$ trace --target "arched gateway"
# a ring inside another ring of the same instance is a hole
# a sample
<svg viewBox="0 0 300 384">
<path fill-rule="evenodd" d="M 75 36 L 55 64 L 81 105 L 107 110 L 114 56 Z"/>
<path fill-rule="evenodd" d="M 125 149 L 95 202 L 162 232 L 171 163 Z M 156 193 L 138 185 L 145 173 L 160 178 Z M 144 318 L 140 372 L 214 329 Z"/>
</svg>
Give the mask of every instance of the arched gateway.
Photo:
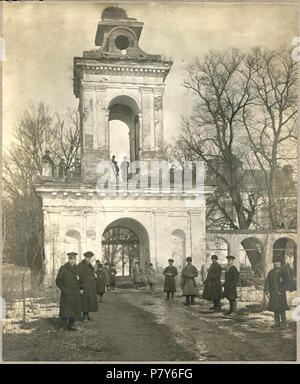
<svg viewBox="0 0 300 384">
<path fill-rule="evenodd" d="M 102 249 L 102 257 L 104 262 L 114 263 L 118 273 L 118 275 L 125 276 L 131 276 L 132 267 L 135 261 L 139 261 L 144 270 L 150 261 L 150 252 L 149 237 L 147 232 L 143 225 L 136 220 L 129 218 L 123 218 L 116 220 L 106 227 L 103 233 L 101 241 Z"/>
<path fill-rule="evenodd" d="M 207 189 L 199 194 L 186 194 L 184 190 L 179 193 L 152 190 L 151 186 L 145 187 L 141 193 L 109 193 L 98 193 L 96 187 L 99 177 L 97 165 L 102 161 L 108 161 L 112 154 L 120 161 L 120 153 L 111 153 L 115 136 L 122 134 L 112 126 L 117 122 L 120 128 L 128 129 L 128 135 L 124 137 L 124 151 L 128 153 L 128 161 L 140 160 L 149 167 L 152 160 L 161 161 L 164 155 L 163 128 L 163 98 L 167 76 L 173 63 L 162 59 L 160 55 L 146 53 L 139 46 L 139 39 L 143 29 L 143 23 L 127 16 L 126 12 L 118 8 L 109 7 L 103 13 L 98 25 L 95 41 L 96 49 L 83 52 L 83 56 L 74 58 L 74 95 L 79 101 L 81 137 L 81 151 L 80 176 L 71 184 L 59 178 L 49 177 L 41 182 L 35 189 L 42 198 L 44 217 L 45 249 L 45 281 L 53 282 L 59 266 L 65 261 L 65 254 L 75 248 L 81 259 L 86 250 L 92 250 L 98 260 L 113 256 L 113 246 L 118 243 L 122 250 L 117 256 L 124 260 L 119 273 L 129 274 L 129 265 L 126 265 L 126 252 L 129 252 L 128 262 L 138 255 L 144 265 L 151 261 L 159 273 L 167 264 L 168 258 L 173 257 L 178 266 L 184 262 L 185 256 L 193 256 L 194 264 L 200 268 L 205 262 L 205 204 L 204 193 L 213 191 Z M 76 231 L 76 237 L 69 237 Z"/>
</svg>

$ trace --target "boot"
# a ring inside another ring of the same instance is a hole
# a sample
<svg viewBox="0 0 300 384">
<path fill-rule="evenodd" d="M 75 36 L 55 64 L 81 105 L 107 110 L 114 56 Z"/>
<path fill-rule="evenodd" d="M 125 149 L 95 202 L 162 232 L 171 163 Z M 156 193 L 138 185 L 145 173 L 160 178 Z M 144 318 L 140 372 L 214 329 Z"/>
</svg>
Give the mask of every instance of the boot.
<svg viewBox="0 0 300 384">
<path fill-rule="evenodd" d="M 285 329 L 286 327 L 286 315 L 285 311 L 280 313 L 281 321 L 280 327 L 281 329 Z"/>
<path fill-rule="evenodd" d="M 215 310 L 217 306 L 217 300 L 213 300 L 213 305 L 210 309 L 209 307 L 209 310 Z"/>
<path fill-rule="evenodd" d="M 185 301 L 184 306 L 190 306 L 190 296 L 186 296 L 186 303 Z"/>
<path fill-rule="evenodd" d="M 191 305 L 196 305 L 196 304 L 194 300 L 195 296 L 191 296 Z"/>
<path fill-rule="evenodd" d="M 229 311 L 225 312 L 225 315 L 230 315 L 232 313 L 233 309 L 233 302 L 231 301 L 229 302 L 230 308 L 229 306 Z"/>
<path fill-rule="evenodd" d="M 221 311 L 221 307 L 220 300 L 216 300 L 214 301 L 215 305 L 214 312 L 220 312 Z"/>
<path fill-rule="evenodd" d="M 237 308 L 237 305 L 236 300 L 232 302 L 232 313 L 235 313 Z"/>
<path fill-rule="evenodd" d="M 74 322 L 75 322 L 73 318 L 69 318 L 67 321 L 67 331 L 77 331 L 77 330 L 74 326 Z"/>
<path fill-rule="evenodd" d="M 170 293 L 168 290 L 167 293 L 166 300 L 170 300 Z"/>
<path fill-rule="evenodd" d="M 174 292 L 171 292 L 171 300 L 174 300 Z"/>
<path fill-rule="evenodd" d="M 278 312 L 274 312 L 274 318 L 275 322 L 274 323 L 271 327 L 273 329 L 278 329 L 280 326 L 280 316 Z"/>
<path fill-rule="evenodd" d="M 88 312 L 83 312 L 83 322 L 88 322 L 89 316 L 88 317 Z"/>
</svg>

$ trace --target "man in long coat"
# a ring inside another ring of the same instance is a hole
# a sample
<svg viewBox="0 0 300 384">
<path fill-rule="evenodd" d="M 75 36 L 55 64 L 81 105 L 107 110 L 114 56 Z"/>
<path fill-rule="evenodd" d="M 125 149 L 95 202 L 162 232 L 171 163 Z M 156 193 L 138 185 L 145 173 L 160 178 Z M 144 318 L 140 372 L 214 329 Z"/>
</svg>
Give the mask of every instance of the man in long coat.
<svg viewBox="0 0 300 384">
<path fill-rule="evenodd" d="M 209 309 L 211 309 L 218 313 L 221 309 L 221 305 L 220 301 L 222 297 L 222 291 L 221 278 L 222 268 L 217 261 L 218 259 L 217 255 L 212 255 L 211 258 L 212 262 L 208 270 L 207 278 L 204 283 L 204 288 L 202 297 L 206 300 L 213 301 L 213 307 Z"/>
<path fill-rule="evenodd" d="M 286 267 L 282 265 L 280 256 L 273 256 L 273 262 L 274 268 L 269 271 L 267 277 L 265 281 L 264 291 L 269 297 L 269 301 L 268 310 L 274 312 L 274 318 L 275 322 L 272 328 L 286 328 L 286 315 L 285 311 L 289 309 L 288 304 L 287 306 L 286 290 L 289 284 L 289 278 L 288 273 Z"/>
<path fill-rule="evenodd" d="M 150 287 L 151 292 L 153 295 L 155 290 L 156 276 L 156 272 L 154 268 L 152 263 L 149 263 L 149 265 L 147 271 L 147 280 Z"/>
<path fill-rule="evenodd" d="M 197 285 L 195 279 L 198 275 L 198 271 L 194 265 L 192 265 L 192 258 L 187 256 L 186 260 L 187 264 L 185 266 L 182 270 L 181 275 L 181 285 L 183 297 L 184 295 L 186 299 L 185 306 L 193 305 L 195 304 L 194 299 L 198 294 L 198 290 Z"/>
<path fill-rule="evenodd" d="M 96 292 L 99 297 L 99 303 L 102 303 L 103 301 L 103 296 L 105 292 L 106 280 L 106 279 L 103 266 L 98 259 L 96 262 L 95 271 L 97 276 L 96 283 Z"/>
<path fill-rule="evenodd" d="M 164 286 L 164 290 L 166 293 L 166 300 L 170 300 L 170 294 L 172 301 L 174 298 L 174 292 L 176 292 L 175 276 L 176 277 L 178 272 L 177 271 L 176 267 L 174 267 L 174 259 L 170 259 L 168 260 L 169 266 L 164 269 L 163 274 L 165 277 Z"/>
<path fill-rule="evenodd" d="M 82 291 L 80 286 L 81 284 L 80 279 L 78 275 L 76 263 L 76 259 L 77 253 L 71 252 L 66 255 L 68 255 L 68 262 L 60 267 L 58 274 L 56 278 L 56 284 L 61 290 L 60 304 L 59 317 L 62 319 L 67 321 L 67 331 L 73 331 L 77 329 L 74 326 L 75 320 L 81 319 L 81 293 Z"/>
<path fill-rule="evenodd" d="M 224 288 L 223 297 L 228 299 L 229 300 L 229 304 L 230 306 L 229 311 L 226 312 L 226 315 L 230 315 L 232 313 L 236 312 L 237 302 L 236 304 L 237 292 L 237 287 L 239 280 L 239 272 L 235 266 L 234 265 L 234 261 L 235 257 L 233 256 L 226 256 L 228 263 L 227 269 L 225 273 L 225 277 Z"/>
<path fill-rule="evenodd" d="M 97 276 L 91 263 L 91 258 L 95 255 L 89 251 L 84 253 L 85 259 L 80 262 L 77 267 L 79 277 L 82 282 L 83 292 L 81 296 L 82 307 L 83 317 L 83 321 L 93 320 L 89 317 L 89 312 L 97 312 L 98 308 L 96 289 L 96 280 Z"/>
<path fill-rule="evenodd" d="M 110 279 L 110 286 L 111 290 L 114 290 L 116 286 L 116 278 L 117 270 L 115 268 L 113 263 L 112 262 L 109 269 Z"/>
<path fill-rule="evenodd" d="M 104 271 L 106 283 L 106 287 L 107 291 L 110 291 L 111 290 L 110 281 L 110 270 L 109 263 L 107 262 L 105 262 L 104 267 Z"/>
<path fill-rule="evenodd" d="M 139 289 L 142 285 L 144 281 L 144 277 L 142 268 L 141 267 L 139 262 L 137 260 L 134 265 L 134 267 L 132 271 L 132 278 L 135 285 L 136 289 Z"/>
</svg>

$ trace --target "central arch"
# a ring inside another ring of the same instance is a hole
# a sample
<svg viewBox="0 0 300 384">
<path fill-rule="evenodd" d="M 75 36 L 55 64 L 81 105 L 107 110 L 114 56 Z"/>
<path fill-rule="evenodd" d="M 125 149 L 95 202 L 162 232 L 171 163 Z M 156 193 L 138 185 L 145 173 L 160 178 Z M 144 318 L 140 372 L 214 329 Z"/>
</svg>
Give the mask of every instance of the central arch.
<svg viewBox="0 0 300 384">
<path fill-rule="evenodd" d="M 140 131 L 139 112 L 139 108 L 135 100 L 129 96 L 125 95 L 121 95 L 113 98 L 110 102 L 108 107 L 109 113 L 108 117 L 109 121 L 109 130 L 110 156 L 115 155 L 118 161 L 122 161 L 124 155 L 128 153 L 130 161 L 139 160 L 140 142 Z M 118 154 L 117 149 L 112 150 L 112 142 L 115 138 L 119 138 L 121 136 L 123 142 L 122 149 L 121 148 Z M 128 127 L 128 136 L 127 140 L 123 140 L 125 137 L 121 132 L 123 128 L 121 124 L 114 125 L 110 122 L 117 122 L 115 121 L 121 122 Z M 110 134 L 112 129 L 116 130 L 114 135 Z"/>
<path fill-rule="evenodd" d="M 114 221 L 107 226 L 103 232 L 101 241 L 102 249 L 103 261 L 112 262 L 115 264 L 118 274 L 124 276 L 131 276 L 131 272 L 135 261 L 139 261 L 142 268 L 145 272 L 150 260 L 150 245 L 148 232 L 142 224 L 136 220 L 131 218 L 121 218 Z"/>
</svg>

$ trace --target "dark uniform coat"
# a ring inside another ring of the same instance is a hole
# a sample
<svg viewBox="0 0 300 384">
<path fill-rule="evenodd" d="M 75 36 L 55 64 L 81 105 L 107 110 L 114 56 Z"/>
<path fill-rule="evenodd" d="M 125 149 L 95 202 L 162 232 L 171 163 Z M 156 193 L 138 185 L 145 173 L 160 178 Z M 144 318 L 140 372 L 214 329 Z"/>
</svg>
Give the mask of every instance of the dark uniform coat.
<svg viewBox="0 0 300 384">
<path fill-rule="evenodd" d="M 237 286 L 239 279 L 239 273 L 237 269 L 233 264 L 226 269 L 225 276 L 224 288 L 223 297 L 226 298 L 231 301 L 231 300 L 235 300 L 237 297 Z"/>
<path fill-rule="evenodd" d="M 289 280 L 288 273 L 285 266 L 278 268 L 274 268 L 270 270 L 265 281 L 265 286 L 264 288 L 267 293 L 268 291 L 270 295 L 268 309 L 269 311 L 278 312 L 282 312 L 289 309 L 287 304 L 286 293 L 286 288 L 289 284 Z"/>
<path fill-rule="evenodd" d="M 105 293 L 106 279 L 105 274 L 103 268 L 102 270 L 98 269 L 99 270 L 96 270 L 97 277 L 96 282 L 96 293 L 100 295 L 101 294 Z"/>
<path fill-rule="evenodd" d="M 208 270 L 207 278 L 204 282 L 204 288 L 202 297 L 206 300 L 217 300 L 222 298 L 222 289 L 221 280 L 222 267 L 216 262 L 212 262 Z"/>
<path fill-rule="evenodd" d="M 83 260 L 78 264 L 77 268 L 80 279 L 82 282 L 84 292 L 81 296 L 82 308 L 82 312 L 95 312 L 98 310 L 98 306 L 96 292 L 96 278 L 94 269 L 92 265 Z"/>
<path fill-rule="evenodd" d="M 104 267 L 104 271 L 106 283 L 106 286 L 109 286 L 111 284 L 110 281 L 110 276 L 109 267 L 105 266 Z"/>
<path fill-rule="evenodd" d="M 198 294 L 198 290 L 197 285 L 195 279 L 198 275 L 198 271 L 197 271 L 196 267 L 191 264 L 187 264 L 182 270 L 181 275 L 181 284 L 182 292 L 183 296 L 197 296 Z"/>
<path fill-rule="evenodd" d="M 60 303 L 60 308 L 59 315 L 61 319 L 66 318 L 81 319 L 81 304 L 80 285 L 81 283 L 77 271 L 77 266 L 75 265 L 73 266 L 68 262 L 59 269 L 58 274 L 56 278 L 56 285 L 60 288 L 61 292 Z"/>
<path fill-rule="evenodd" d="M 176 267 L 172 266 L 169 266 L 164 269 L 163 274 L 165 276 L 164 287 L 164 291 L 167 292 L 176 292 L 175 277 L 176 275 L 177 277 L 177 271 Z"/>
<path fill-rule="evenodd" d="M 115 268 L 114 267 L 110 267 L 112 268 L 109 268 L 110 284 L 111 285 L 115 285 L 116 283 L 116 276 L 117 272 Z"/>
</svg>

